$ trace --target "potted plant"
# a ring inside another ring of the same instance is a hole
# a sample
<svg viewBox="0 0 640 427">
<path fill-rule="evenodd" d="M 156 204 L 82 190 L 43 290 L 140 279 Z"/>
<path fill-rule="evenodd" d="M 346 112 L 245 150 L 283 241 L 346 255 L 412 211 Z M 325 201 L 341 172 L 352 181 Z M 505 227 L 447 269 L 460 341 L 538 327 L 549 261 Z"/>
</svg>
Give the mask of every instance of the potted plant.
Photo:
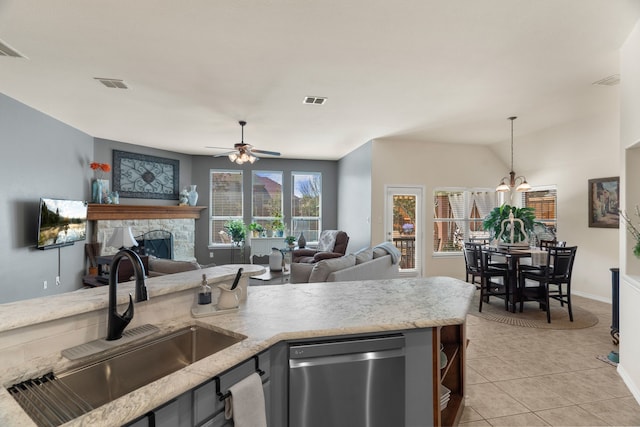
<svg viewBox="0 0 640 427">
<path fill-rule="evenodd" d="M 535 220 L 535 213 L 534 209 L 529 207 L 521 208 L 505 204 L 495 208 L 483 219 L 483 229 L 491 233 L 492 239 L 497 239 L 502 231 L 501 241 L 496 243 L 514 243 L 527 241 L 529 235 L 533 230 L 534 226 L 541 224 Z M 509 242 L 511 233 L 502 230 L 502 225 L 504 220 L 509 220 L 509 213 L 513 214 L 514 219 L 521 219 L 524 226 L 524 230 L 519 221 L 514 221 L 514 242 Z"/>
<path fill-rule="evenodd" d="M 259 223 L 253 222 L 249 225 L 249 229 L 252 233 L 252 237 L 260 237 L 261 233 L 265 230 L 264 229 Z"/>
<path fill-rule="evenodd" d="M 282 220 L 282 215 L 279 211 L 274 214 L 274 218 L 271 223 L 271 227 L 274 232 L 275 237 L 283 237 L 284 233 L 284 224 Z"/>
<path fill-rule="evenodd" d="M 296 240 L 295 236 L 292 236 L 290 235 L 285 237 L 285 241 L 289 247 L 293 248 L 295 245 L 295 240 Z"/>
<path fill-rule="evenodd" d="M 226 231 L 230 235 L 231 239 L 236 246 L 240 246 L 241 242 L 245 241 L 246 233 L 246 229 L 245 225 L 242 220 L 238 219 L 230 220 L 226 222 L 224 226 Z"/>
</svg>

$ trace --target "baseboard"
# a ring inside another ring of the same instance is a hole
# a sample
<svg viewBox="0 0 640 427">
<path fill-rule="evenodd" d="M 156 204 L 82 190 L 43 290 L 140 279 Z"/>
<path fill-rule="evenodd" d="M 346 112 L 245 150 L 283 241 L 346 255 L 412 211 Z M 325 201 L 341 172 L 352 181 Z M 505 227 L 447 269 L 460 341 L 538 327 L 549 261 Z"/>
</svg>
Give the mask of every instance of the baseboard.
<svg viewBox="0 0 640 427">
<path fill-rule="evenodd" d="M 617 369 L 618 373 L 632 394 L 636 401 L 640 404 L 640 390 L 636 384 L 633 381 L 624 368 L 622 363 L 619 363 Z"/>
<path fill-rule="evenodd" d="M 612 304 L 612 300 L 611 298 L 607 298 L 597 295 L 595 295 L 579 291 L 572 290 L 572 295 L 576 295 L 582 297 L 598 301 L 605 303 Z"/>
</svg>

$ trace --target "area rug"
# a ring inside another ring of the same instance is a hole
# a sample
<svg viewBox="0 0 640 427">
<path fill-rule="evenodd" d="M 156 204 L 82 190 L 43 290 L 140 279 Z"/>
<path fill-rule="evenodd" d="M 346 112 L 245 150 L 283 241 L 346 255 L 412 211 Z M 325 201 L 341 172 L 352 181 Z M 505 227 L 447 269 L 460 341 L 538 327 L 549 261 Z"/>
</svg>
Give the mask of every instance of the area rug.
<svg viewBox="0 0 640 427">
<path fill-rule="evenodd" d="M 522 313 L 519 312 L 519 305 L 516 313 L 512 313 L 504 309 L 504 301 L 492 296 L 490 304 L 483 303 L 482 312 L 478 312 L 479 300 L 479 292 L 477 292 L 471 303 L 469 314 L 481 318 L 488 320 L 515 326 L 535 328 L 552 329 L 579 329 L 591 327 L 598 323 L 598 318 L 592 313 L 587 310 L 581 308 L 574 303 L 572 305 L 574 321 L 569 321 L 568 311 L 566 307 L 561 307 L 559 302 L 552 301 L 551 306 L 551 323 L 547 323 L 546 316 L 546 312 L 540 309 L 538 302 L 526 302 Z"/>
</svg>

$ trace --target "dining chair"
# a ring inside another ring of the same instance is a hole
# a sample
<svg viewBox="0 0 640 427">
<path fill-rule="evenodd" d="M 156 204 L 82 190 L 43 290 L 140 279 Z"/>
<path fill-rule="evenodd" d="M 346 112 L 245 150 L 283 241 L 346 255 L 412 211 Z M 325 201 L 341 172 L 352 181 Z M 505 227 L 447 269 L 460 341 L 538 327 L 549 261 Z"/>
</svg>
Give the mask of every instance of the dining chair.
<svg viewBox="0 0 640 427">
<path fill-rule="evenodd" d="M 481 277 L 479 305 L 479 313 L 482 309 L 483 301 L 488 303 L 491 296 L 500 297 L 504 299 L 505 306 L 505 310 L 509 309 L 510 294 L 509 287 L 509 272 L 505 264 L 493 264 L 490 262 L 491 258 L 491 253 L 487 250 L 483 250 L 480 245 L 473 250 L 475 259 L 479 261 Z M 501 282 L 494 281 L 495 278 L 501 278 Z"/>
<path fill-rule="evenodd" d="M 539 248 L 542 249 L 546 249 L 553 246 L 557 246 L 556 244 L 556 240 L 546 240 L 543 239 L 539 240 Z"/>
<path fill-rule="evenodd" d="M 476 257 L 474 252 L 477 247 L 481 246 L 480 244 L 471 242 L 465 242 L 463 249 L 464 259 L 465 259 L 466 281 L 476 285 L 476 289 L 480 287 L 481 277 L 479 258 Z M 476 281 L 477 278 L 480 279 L 480 283 Z M 471 277 L 471 281 L 469 280 Z"/>
<path fill-rule="evenodd" d="M 573 316 L 571 304 L 571 279 L 573 266 L 577 249 L 577 246 L 567 247 L 552 246 L 548 248 L 546 264 L 539 267 L 539 269 L 520 269 L 519 274 L 519 285 L 522 296 L 520 300 L 520 312 L 523 311 L 525 299 L 537 301 L 546 308 L 547 316 L 547 322 L 551 323 L 550 305 L 549 304 L 551 299 L 559 301 L 561 305 L 567 304 L 570 321 L 573 321 Z M 527 280 L 537 282 L 537 286 L 532 286 L 526 287 Z M 567 285 L 565 291 L 563 291 L 563 285 Z"/>
</svg>

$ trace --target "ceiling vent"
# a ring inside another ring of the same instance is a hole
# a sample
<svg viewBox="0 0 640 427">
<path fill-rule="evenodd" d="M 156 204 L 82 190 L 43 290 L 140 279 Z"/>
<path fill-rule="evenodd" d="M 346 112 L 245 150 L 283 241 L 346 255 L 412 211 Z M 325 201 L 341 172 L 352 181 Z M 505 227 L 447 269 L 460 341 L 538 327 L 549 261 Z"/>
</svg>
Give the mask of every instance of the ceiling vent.
<svg viewBox="0 0 640 427">
<path fill-rule="evenodd" d="M 597 81 L 592 83 L 594 85 L 614 86 L 620 83 L 620 76 L 619 74 L 615 74 L 610 76 L 609 76 Z"/>
<path fill-rule="evenodd" d="M 320 97 L 306 96 L 303 101 L 304 105 L 305 104 L 323 105 L 327 100 L 327 97 Z"/>
<path fill-rule="evenodd" d="M 0 41 L 0 56 L 4 56 L 18 58 L 27 58 L 1 40 Z"/>
<path fill-rule="evenodd" d="M 127 85 L 121 79 L 99 78 L 94 78 L 107 87 L 110 88 L 128 89 Z"/>
</svg>

